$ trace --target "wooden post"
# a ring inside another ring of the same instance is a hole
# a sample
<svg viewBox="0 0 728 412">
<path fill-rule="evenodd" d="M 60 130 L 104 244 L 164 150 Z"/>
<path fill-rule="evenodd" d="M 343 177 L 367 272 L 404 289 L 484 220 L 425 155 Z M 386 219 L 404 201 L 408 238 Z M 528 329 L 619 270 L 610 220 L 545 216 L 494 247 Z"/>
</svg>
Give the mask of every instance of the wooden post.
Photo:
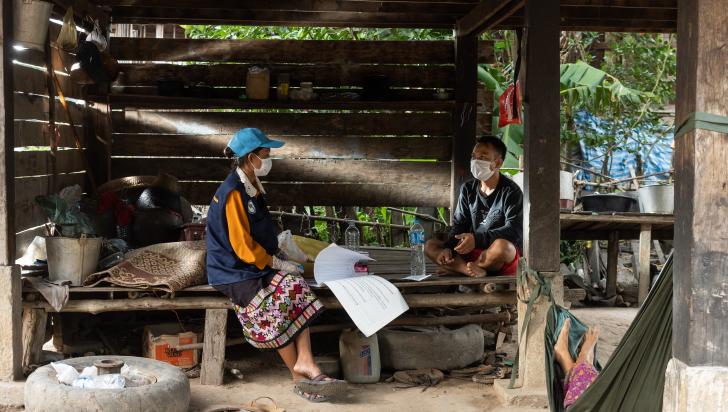
<svg viewBox="0 0 728 412">
<path fill-rule="evenodd" d="M 452 147 L 451 195 L 450 210 L 454 211 L 458 198 L 461 185 L 470 177 L 470 160 L 476 137 L 476 110 L 477 88 L 477 56 L 478 38 L 477 34 L 461 36 L 456 33 L 455 46 L 455 55 L 456 77 L 455 96 L 456 104 L 453 116 L 455 134 Z"/>
<path fill-rule="evenodd" d="M 638 303 L 640 306 L 644 303 L 650 288 L 650 282 L 651 278 L 650 273 L 650 260 L 651 238 L 651 225 L 647 224 L 643 224 L 641 227 L 639 243 L 639 278 L 638 299 Z"/>
<path fill-rule="evenodd" d="M 606 291 L 606 295 L 609 299 L 617 294 L 617 275 L 619 251 L 619 234 L 616 230 L 609 233 L 607 256 L 607 270 Z"/>
<path fill-rule="evenodd" d="M 24 372 L 31 365 L 40 363 L 41 359 L 42 348 L 44 341 L 47 323 L 47 312 L 43 309 L 24 309 L 22 316 L 23 361 L 22 365 Z"/>
<path fill-rule="evenodd" d="M 0 113 L 0 323 L 3 329 L 0 335 L 0 380 L 22 379 L 21 300 L 21 282 L 19 270 L 13 265 L 15 258 L 14 191 L 14 142 L 13 129 L 14 117 L 13 98 L 12 39 L 13 1 L 3 0 L 0 4 L 0 62 L 0 94 L 3 104 Z"/>
<path fill-rule="evenodd" d="M 713 365 L 728 366 L 728 310 L 728 284 L 725 277 L 728 272 L 728 243 L 725 238 L 728 231 L 728 169 L 724 168 L 728 155 L 728 135 L 703 129 L 694 129 L 676 138 L 675 167 L 676 171 L 675 268 L 674 313 L 674 329 L 682 332 L 673 335 L 673 356 L 690 365 Z M 681 1 L 678 28 L 678 75 L 676 124 L 681 123 L 693 113 L 701 112 L 728 117 L 728 105 L 724 99 L 728 90 L 728 78 L 715 74 L 728 72 L 728 51 L 725 46 L 726 34 L 725 22 L 728 12 L 720 0 L 705 0 Z"/>
<path fill-rule="evenodd" d="M 530 267 L 553 280 L 552 292 L 559 301 L 563 297 L 559 267 L 560 222 L 559 189 L 560 151 L 559 39 L 560 33 L 559 0 L 525 0 L 526 39 L 524 60 L 526 68 L 524 94 L 525 137 L 524 142 L 525 167 L 524 176 L 524 254 Z M 544 333 L 547 312 L 551 304 L 547 298 L 539 298 L 533 306 L 530 319 L 525 319 L 526 305 L 520 300 L 518 305 L 519 331 L 528 320 L 528 328 L 525 336 L 520 336 L 518 375 L 518 389 L 509 389 L 506 381 L 496 381 L 495 389 L 502 402 L 507 406 L 548 407 L 545 370 Z"/>
<path fill-rule="evenodd" d="M 560 165 L 560 151 L 559 38 L 559 5 L 557 0 L 526 1 L 526 21 L 527 33 L 525 61 L 527 66 L 525 77 L 524 110 L 525 123 L 524 152 L 525 157 L 524 186 L 524 251 L 530 267 L 538 271 L 558 272 L 560 263 L 559 243 L 560 239 L 559 177 Z"/>
<path fill-rule="evenodd" d="M 728 284 L 725 277 L 728 272 L 728 189 L 728 169 L 724 166 L 728 155 L 728 134 L 699 125 L 689 128 L 675 139 L 675 233 L 673 309 L 672 359 L 667 368 L 663 411 L 716 410 L 728 410 L 728 398 L 725 393 L 728 382 Z M 728 105 L 725 98 L 728 93 L 728 51 L 726 47 L 728 10 L 722 0 L 679 0 L 678 4 L 677 91 L 675 124 L 679 125 L 695 113 L 705 113 L 724 118 L 728 117 Z"/>
<path fill-rule="evenodd" d="M 223 384 L 225 352 L 227 317 L 228 311 L 225 309 L 206 309 L 205 322 L 202 363 L 200 379 L 201 384 L 206 385 L 219 385 Z"/>
</svg>

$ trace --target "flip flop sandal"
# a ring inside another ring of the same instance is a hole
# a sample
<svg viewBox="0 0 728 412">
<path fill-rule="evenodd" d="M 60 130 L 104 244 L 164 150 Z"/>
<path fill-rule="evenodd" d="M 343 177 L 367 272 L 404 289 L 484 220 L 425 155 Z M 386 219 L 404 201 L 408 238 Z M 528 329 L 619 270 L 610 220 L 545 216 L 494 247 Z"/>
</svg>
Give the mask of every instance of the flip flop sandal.
<svg viewBox="0 0 728 412">
<path fill-rule="evenodd" d="M 321 374 L 311 379 L 303 379 L 296 383 L 296 386 L 300 388 L 305 392 L 313 394 L 322 395 L 329 397 L 340 396 L 344 395 L 348 389 L 346 381 L 329 378 L 326 374 Z"/>
<path fill-rule="evenodd" d="M 313 403 L 318 403 L 327 402 L 331 399 L 325 395 L 312 393 L 304 391 L 303 389 L 298 386 L 294 386 L 293 392 L 297 395 Z"/>
</svg>

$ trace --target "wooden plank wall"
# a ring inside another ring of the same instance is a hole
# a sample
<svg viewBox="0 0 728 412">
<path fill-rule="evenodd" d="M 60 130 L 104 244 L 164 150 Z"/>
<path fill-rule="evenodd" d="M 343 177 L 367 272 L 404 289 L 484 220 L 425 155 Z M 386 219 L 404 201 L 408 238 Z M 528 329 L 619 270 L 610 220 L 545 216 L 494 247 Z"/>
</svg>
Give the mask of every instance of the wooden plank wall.
<svg viewBox="0 0 728 412">
<path fill-rule="evenodd" d="M 14 50 L 14 101 L 15 107 L 14 126 L 15 148 L 15 199 L 16 257 L 21 256 L 28 245 L 36 235 L 43 235 L 44 215 L 34 200 L 36 196 L 56 192 L 66 186 L 76 184 L 84 185 L 83 151 L 77 149 L 68 115 L 60 103 L 55 85 L 49 89 L 49 78 L 47 67 L 51 64 L 57 75 L 61 88 L 69 103 L 70 115 L 77 128 L 79 136 L 83 136 L 81 125 L 85 108 L 81 87 L 71 79 L 71 67 L 75 60 L 73 56 L 57 49 L 54 43 L 60 29 L 59 25 L 49 22 L 49 36 L 51 40 L 50 57 L 44 52 L 31 49 Z M 51 151 L 51 139 L 57 141 L 57 150 Z"/>
<path fill-rule="evenodd" d="M 452 93 L 454 85 L 454 43 L 449 41 L 408 42 L 384 41 L 193 40 L 186 39 L 113 38 L 110 52 L 121 61 L 125 80 L 124 92 L 108 97 L 113 109 L 111 177 L 171 173 L 183 182 L 184 194 L 194 204 L 207 204 L 217 185 L 229 172 L 229 162 L 221 157 L 231 133 L 243 127 L 258 127 L 273 137 L 288 142 L 285 147 L 276 151 L 273 169 L 265 181 L 271 206 L 310 205 L 331 206 L 449 206 L 454 104 L 451 100 L 439 101 L 432 98 L 436 89 L 442 88 Z M 245 92 L 245 75 L 250 65 L 263 65 L 271 69 L 271 85 L 275 86 L 278 73 L 289 73 L 294 89 L 301 81 L 311 81 L 319 94 L 332 100 L 310 102 L 242 101 L 236 98 Z M 393 89 L 392 98 L 383 102 L 342 101 L 331 94 L 348 91 L 359 92 L 367 75 L 387 75 Z M 175 97 L 157 97 L 157 80 L 181 80 L 188 84 L 204 83 L 215 88 L 213 98 Z M 479 62 L 492 61 L 492 44 L 482 43 L 480 49 Z M 480 122 L 485 128 L 490 126 L 490 113 L 487 109 Z"/>
</svg>

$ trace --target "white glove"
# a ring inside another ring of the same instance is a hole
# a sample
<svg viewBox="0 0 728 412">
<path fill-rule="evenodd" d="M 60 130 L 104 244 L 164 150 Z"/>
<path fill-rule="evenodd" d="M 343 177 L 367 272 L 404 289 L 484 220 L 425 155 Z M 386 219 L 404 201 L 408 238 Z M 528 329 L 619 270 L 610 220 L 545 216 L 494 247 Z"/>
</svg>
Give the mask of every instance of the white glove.
<svg viewBox="0 0 728 412">
<path fill-rule="evenodd" d="M 302 265 L 297 264 L 293 262 L 285 260 L 282 260 L 275 256 L 272 256 L 272 261 L 271 266 L 272 268 L 286 273 L 295 274 L 299 274 L 299 275 L 303 273 L 303 269 Z"/>
</svg>

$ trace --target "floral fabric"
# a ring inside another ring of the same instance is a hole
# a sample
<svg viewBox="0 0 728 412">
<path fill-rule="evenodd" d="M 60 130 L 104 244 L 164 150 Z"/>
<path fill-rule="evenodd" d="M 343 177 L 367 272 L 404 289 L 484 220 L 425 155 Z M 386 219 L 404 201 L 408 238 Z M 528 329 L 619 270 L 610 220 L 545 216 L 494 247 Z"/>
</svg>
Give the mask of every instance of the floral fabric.
<svg viewBox="0 0 728 412">
<path fill-rule="evenodd" d="M 573 368 L 570 375 L 566 381 L 565 386 L 565 392 L 564 407 L 568 408 L 572 404 L 581 396 L 598 376 L 598 372 L 592 364 L 580 360 Z"/>
<path fill-rule="evenodd" d="M 234 310 L 242 326 L 245 338 L 254 347 L 266 349 L 273 349 L 283 347 L 288 343 L 314 319 L 324 310 L 323 306 L 306 282 L 301 276 L 280 272 L 273 277 L 268 286 L 260 290 L 249 304 L 244 307 L 234 304 Z"/>
</svg>

